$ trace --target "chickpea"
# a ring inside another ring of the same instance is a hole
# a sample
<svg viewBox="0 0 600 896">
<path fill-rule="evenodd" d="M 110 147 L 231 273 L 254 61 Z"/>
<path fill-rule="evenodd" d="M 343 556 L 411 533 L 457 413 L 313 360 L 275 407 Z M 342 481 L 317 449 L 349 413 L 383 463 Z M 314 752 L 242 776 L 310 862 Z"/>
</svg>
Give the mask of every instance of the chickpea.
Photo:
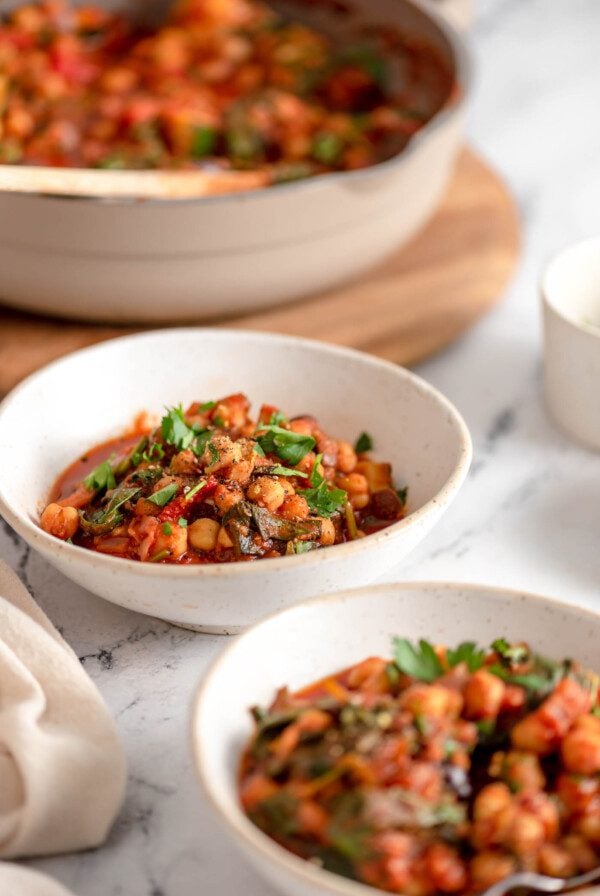
<svg viewBox="0 0 600 896">
<path fill-rule="evenodd" d="M 454 848 L 442 843 L 437 843 L 430 846 L 427 851 L 425 860 L 429 874 L 437 890 L 447 893 L 462 891 L 467 887 L 467 875 L 465 866 Z"/>
<path fill-rule="evenodd" d="M 217 487 L 214 494 L 214 502 L 219 512 L 223 515 L 243 499 L 244 495 L 241 486 L 236 482 L 231 482 L 226 484 L 221 483 Z"/>
<path fill-rule="evenodd" d="M 577 870 L 584 871 L 590 870 L 595 867 L 597 863 L 595 851 L 591 847 L 584 838 L 576 834 L 569 834 L 562 839 L 562 845 L 572 857 Z"/>
<path fill-rule="evenodd" d="M 293 485 L 285 478 L 281 477 L 279 480 L 280 483 L 285 492 L 286 498 L 295 495 L 295 490 Z"/>
<path fill-rule="evenodd" d="M 494 816 L 512 803 L 512 798 L 508 787 L 502 783 L 493 783 L 484 787 L 478 795 L 474 803 L 473 812 L 475 821 L 486 820 Z"/>
<path fill-rule="evenodd" d="M 300 461 L 294 468 L 309 475 L 312 472 L 316 458 L 316 454 L 312 451 L 309 451 Z"/>
<path fill-rule="evenodd" d="M 362 510 L 369 504 L 370 500 L 370 496 L 367 492 L 362 494 L 354 494 L 349 497 L 349 502 L 351 506 L 354 510 Z"/>
<path fill-rule="evenodd" d="M 335 482 L 338 488 L 345 490 L 349 495 L 368 494 L 369 488 L 367 479 L 362 473 L 351 473 L 347 475 L 336 475 Z"/>
<path fill-rule="evenodd" d="M 471 676 L 465 689 L 465 706 L 467 717 L 474 719 L 490 719 L 495 718 L 500 710 L 505 694 L 506 686 L 501 679 L 484 669 L 480 669 Z"/>
<path fill-rule="evenodd" d="M 73 507 L 68 506 L 64 507 L 54 503 L 50 503 L 45 509 L 41 516 L 41 525 L 43 530 L 52 535 L 62 540 L 66 540 L 73 537 L 79 528 L 79 515 L 77 510 Z"/>
<path fill-rule="evenodd" d="M 415 683 L 407 688 L 402 695 L 401 700 L 402 708 L 407 710 L 415 716 L 423 716 L 436 719 L 445 717 L 458 718 L 462 709 L 462 697 L 459 692 L 455 691 L 437 684 L 429 685 L 421 683 Z"/>
<path fill-rule="evenodd" d="M 222 526 L 221 527 L 218 534 L 217 546 L 222 549 L 229 549 L 234 547 L 234 544 L 226 528 Z"/>
<path fill-rule="evenodd" d="M 250 480 L 255 464 L 254 459 L 250 458 L 245 458 L 234 464 L 231 467 L 228 474 L 228 478 L 245 486 Z"/>
<path fill-rule="evenodd" d="M 566 736 L 562 744 L 562 758 L 567 769 L 574 773 L 586 775 L 594 775 L 600 772 L 600 719 L 590 715 L 581 717 L 573 728 Z"/>
<path fill-rule="evenodd" d="M 534 753 L 538 755 L 545 755 L 551 751 L 553 747 L 553 741 L 552 734 L 544 725 L 542 721 L 536 713 L 533 713 L 523 719 L 515 725 L 511 733 L 511 739 L 513 744 L 517 749 Z"/>
<path fill-rule="evenodd" d="M 192 474 L 197 473 L 199 469 L 196 457 L 190 449 L 185 449 L 176 454 L 171 461 L 170 468 L 173 473 L 182 474 Z"/>
<path fill-rule="evenodd" d="M 544 789 L 545 783 L 545 777 L 543 773 L 537 756 L 529 753 L 523 753 L 516 751 L 510 751 L 506 753 L 499 752 L 494 755 L 490 768 L 490 774 L 495 777 L 501 777 L 515 792 L 537 792 Z"/>
<path fill-rule="evenodd" d="M 331 545 L 335 544 L 336 532 L 333 522 L 329 519 L 325 518 L 320 518 L 321 525 L 320 542 L 323 545 Z"/>
<path fill-rule="evenodd" d="M 215 550 L 219 533 L 221 527 L 218 522 L 209 518 L 203 518 L 195 521 L 187 527 L 189 544 L 196 550 L 204 552 L 210 552 Z"/>
<path fill-rule="evenodd" d="M 515 859 L 508 855 L 492 851 L 484 851 L 475 856 L 470 863 L 470 871 L 473 887 L 477 890 L 483 890 L 491 886 L 516 871 L 516 863 Z"/>
<path fill-rule="evenodd" d="M 338 441 L 337 467 L 342 473 L 347 474 L 352 473 L 357 463 L 357 455 L 353 448 L 348 442 L 342 441 Z"/>
<path fill-rule="evenodd" d="M 299 418 L 295 420 L 292 420 L 289 424 L 289 430 L 295 433 L 309 436 L 313 436 L 315 429 L 315 422 L 307 418 Z"/>
<path fill-rule="evenodd" d="M 226 435 L 214 435 L 207 445 L 202 457 L 205 467 L 205 473 L 210 474 L 242 461 L 242 447 L 239 442 L 234 442 Z M 215 451 L 218 457 L 215 457 Z"/>
<path fill-rule="evenodd" d="M 535 853 L 539 850 L 545 839 L 545 831 L 543 822 L 532 813 L 517 811 L 513 818 L 508 841 L 514 853 L 521 856 L 527 856 Z"/>
<path fill-rule="evenodd" d="M 588 810 L 577 822 L 575 826 L 576 831 L 582 835 L 588 841 L 597 848 L 600 847 L 600 813 L 598 810 L 598 803 L 591 805 Z"/>
<path fill-rule="evenodd" d="M 282 505 L 286 497 L 285 489 L 277 478 L 266 476 L 258 476 L 248 488 L 246 492 L 248 499 L 272 512 L 278 510 Z"/>
<path fill-rule="evenodd" d="M 540 849 L 538 859 L 540 872 L 555 877 L 561 877 L 566 878 L 576 874 L 577 866 L 573 856 L 562 845 L 551 843 L 544 843 Z"/>
<path fill-rule="evenodd" d="M 279 511 L 281 516 L 286 519 L 293 520 L 303 520 L 308 518 L 309 514 L 309 507 L 306 499 L 302 496 L 294 494 L 294 495 L 286 497 Z"/>
<path fill-rule="evenodd" d="M 166 550 L 169 552 L 170 557 L 176 559 L 183 555 L 187 551 L 188 537 L 188 529 L 173 523 L 165 524 L 171 531 L 164 532 L 164 527 L 159 525 L 158 532 L 153 549 L 153 554 L 158 554 Z"/>
</svg>

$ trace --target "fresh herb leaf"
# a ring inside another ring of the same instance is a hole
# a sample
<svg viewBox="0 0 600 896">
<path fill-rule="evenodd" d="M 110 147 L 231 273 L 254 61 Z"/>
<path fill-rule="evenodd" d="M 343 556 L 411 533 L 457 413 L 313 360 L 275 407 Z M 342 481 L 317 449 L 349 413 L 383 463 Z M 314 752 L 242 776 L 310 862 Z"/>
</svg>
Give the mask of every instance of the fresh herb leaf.
<svg viewBox="0 0 600 896">
<path fill-rule="evenodd" d="M 523 644 L 512 645 L 504 638 L 498 638 L 491 644 L 492 648 L 499 656 L 503 664 L 508 666 L 515 665 L 520 665 L 528 660 L 530 656 L 530 650 Z"/>
<path fill-rule="evenodd" d="M 278 410 L 272 414 L 269 423 L 270 425 L 281 426 L 282 424 L 287 422 L 287 417 L 282 411 Z"/>
<path fill-rule="evenodd" d="M 215 415 L 213 418 L 213 422 L 215 426 L 222 428 L 226 428 L 226 423 L 224 419 L 219 415 Z"/>
<path fill-rule="evenodd" d="M 172 535 L 173 529 L 172 531 L 172 527 L 169 522 L 165 522 L 162 527 L 162 530 L 163 534 L 168 536 Z"/>
<path fill-rule="evenodd" d="M 484 664 L 486 656 L 486 651 L 479 648 L 475 642 L 463 642 L 454 650 L 448 649 L 446 655 L 450 666 L 454 667 L 463 662 L 466 664 L 470 672 L 474 672 L 481 668 Z"/>
<path fill-rule="evenodd" d="M 180 517 L 178 520 L 178 525 L 183 528 L 187 528 L 188 524 L 188 520 L 184 517 Z"/>
<path fill-rule="evenodd" d="M 199 409 L 200 413 L 205 413 L 215 408 L 217 403 L 216 401 L 210 401 L 200 404 Z"/>
<path fill-rule="evenodd" d="M 163 448 L 160 443 L 154 442 L 149 447 L 142 455 L 142 459 L 146 462 L 150 463 L 155 460 L 160 460 L 164 458 L 165 453 Z"/>
<path fill-rule="evenodd" d="M 219 453 L 216 447 L 210 441 L 207 445 L 208 450 L 210 459 L 210 465 L 215 464 L 219 459 Z"/>
<path fill-rule="evenodd" d="M 320 546 L 318 542 L 310 541 L 306 541 L 304 542 L 298 542 L 294 543 L 294 554 L 302 554 L 316 549 Z"/>
<path fill-rule="evenodd" d="M 347 501 L 347 493 L 342 489 L 330 488 L 325 478 L 319 471 L 323 455 L 319 454 L 316 458 L 309 480 L 312 488 L 298 491 L 298 493 L 306 499 L 310 510 L 320 516 L 330 517 L 341 509 Z"/>
<path fill-rule="evenodd" d="M 105 460 L 96 467 L 84 480 L 85 487 L 90 491 L 98 492 L 104 490 L 115 489 L 116 483 L 112 467 L 108 460 Z"/>
<path fill-rule="evenodd" d="M 198 159 L 212 155 L 214 151 L 217 142 L 218 134 L 217 130 L 213 127 L 207 126 L 197 126 L 194 130 L 192 138 L 191 153 L 192 157 Z"/>
<path fill-rule="evenodd" d="M 262 457 L 265 457 L 265 453 L 264 451 L 258 442 L 255 442 L 253 446 L 253 451 L 258 455 Z"/>
<path fill-rule="evenodd" d="M 106 508 L 97 510 L 89 516 L 83 511 L 79 512 L 81 526 L 86 533 L 92 535 L 101 535 L 111 531 L 122 522 L 123 517 L 118 509 L 125 503 L 133 499 L 140 492 L 140 488 L 123 488 L 115 489 Z"/>
<path fill-rule="evenodd" d="M 407 501 L 408 489 L 407 485 L 400 489 L 396 489 L 396 493 L 399 499 L 404 506 Z"/>
<path fill-rule="evenodd" d="M 267 468 L 260 468 L 261 475 L 275 475 L 289 477 L 307 478 L 307 474 L 298 470 L 286 468 L 280 465 L 274 465 L 273 467 Z"/>
<path fill-rule="evenodd" d="M 183 408 L 181 404 L 175 407 L 168 408 L 166 415 L 162 418 L 161 425 L 161 431 L 162 437 L 165 443 L 174 446 L 180 450 L 188 449 L 195 438 L 196 432 L 185 422 Z"/>
<path fill-rule="evenodd" d="M 178 483 L 171 483 L 148 497 L 147 500 L 159 507 L 163 507 L 173 499 L 178 490 Z"/>
<path fill-rule="evenodd" d="M 554 686 L 556 682 L 556 678 L 533 672 L 534 673 L 520 674 L 513 675 L 502 666 L 497 663 L 488 667 L 488 671 L 500 678 L 508 684 L 520 686 L 526 690 L 534 694 L 539 694 L 549 692 Z"/>
<path fill-rule="evenodd" d="M 360 435 L 356 441 L 355 446 L 355 451 L 360 454 L 370 451 L 373 447 L 373 442 L 372 437 L 368 433 L 363 431 Z"/>
<path fill-rule="evenodd" d="M 159 562 L 165 559 L 170 556 L 170 551 L 167 549 L 163 549 L 165 550 L 160 551 L 149 558 L 149 562 Z"/>
<path fill-rule="evenodd" d="M 204 453 L 207 445 L 213 435 L 213 431 L 208 428 L 197 433 L 194 440 L 191 445 L 191 449 L 197 457 L 201 457 Z"/>
<path fill-rule="evenodd" d="M 294 432 L 284 429 L 276 424 L 260 424 L 255 435 L 257 442 L 266 454 L 273 453 L 293 466 L 297 465 L 308 452 L 317 444 L 313 437 Z"/>
<path fill-rule="evenodd" d="M 184 501 L 188 502 L 202 489 L 203 489 L 206 484 L 206 480 L 202 479 L 192 488 L 185 494 Z"/>
<path fill-rule="evenodd" d="M 431 644 L 421 638 L 417 647 L 406 639 L 394 638 L 394 658 L 399 670 L 416 679 L 431 683 L 441 676 L 444 670 L 440 661 Z"/>
</svg>

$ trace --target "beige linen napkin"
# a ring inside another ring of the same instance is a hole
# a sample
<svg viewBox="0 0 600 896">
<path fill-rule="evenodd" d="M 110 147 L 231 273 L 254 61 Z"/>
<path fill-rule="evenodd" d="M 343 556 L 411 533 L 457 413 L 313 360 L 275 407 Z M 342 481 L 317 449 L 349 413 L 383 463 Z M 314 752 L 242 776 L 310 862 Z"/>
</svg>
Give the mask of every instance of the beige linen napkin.
<svg viewBox="0 0 600 896">
<path fill-rule="evenodd" d="M 82 668 L 76 656 L 7 566 L 0 561 L 0 859 L 53 854 L 91 848 L 103 842 L 122 802 L 125 779 L 125 762 L 112 719 L 97 690 Z M 20 890 L 3 886 L 5 875 L 17 875 L 21 870 L 0 863 L 0 893 L 22 894 Z M 25 893 L 44 893 L 33 885 Z M 53 884 L 48 894 L 53 894 L 58 885 Z"/>
</svg>

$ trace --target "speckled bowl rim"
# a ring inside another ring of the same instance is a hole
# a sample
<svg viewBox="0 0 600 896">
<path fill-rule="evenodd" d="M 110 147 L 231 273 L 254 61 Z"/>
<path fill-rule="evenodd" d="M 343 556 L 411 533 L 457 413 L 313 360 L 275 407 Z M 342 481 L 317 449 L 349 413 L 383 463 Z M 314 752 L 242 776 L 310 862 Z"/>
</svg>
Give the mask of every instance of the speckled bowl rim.
<svg viewBox="0 0 600 896">
<path fill-rule="evenodd" d="M 316 866 L 281 847 L 251 822 L 236 803 L 234 810 L 224 806 L 216 789 L 212 787 L 209 776 L 204 772 L 204 756 L 203 737 L 199 730 L 199 724 L 204 696 L 214 676 L 228 660 L 240 640 L 253 636 L 255 631 L 286 615 L 293 621 L 293 614 L 322 605 L 362 598 L 371 594 L 375 599 L 379 594 L 393 589 L 397 592 L 439 590 L 470 592 L 484 592 L 491 603 L 508 597 L 537 603 L 542 613 L 544 607 L 579 613 L 582 627 L 587 618 L 597 624 L 600 620 L 600 612 L 555 598 L 520 589 L 484 584 L 426 580 L 425 581 L 393 582 L 367 586 L 314 597 L 268 615 L 244 631 L 212 661 L 203 675 L 192 701 L 189 729 L 195 774 L 205 798 L 227 828 L 231 829 L 249 850 L 259 853 L 263 860 L 277 866 L 297 881 L 335 896 L 381 896 L 385 891 L 341 876 Z M 582 896 L 591 895 L 596 888 L 580 890 Z M 336 669 L 334 657 L 331 668 Z"/>
<path fill-rule="evenodd" d="M 388 371 L 433 399 L 442 413 L 446 413 L 457 429 L 460 455 L 455 467 L 443 486 L 429 501 L 402 520 L 364 538 L 303 554 L 278 558 L 264 558 L 254 563 L 220 563 L 204 564 L 199 567 L 144 563 L 106 555 L 60 541 L 44 531 L 23 512 L 12 508 L 4 494 L 2 483 L 4 473 L 0 473 L 0 513 L 33 549 L 40 545 L 44 550 L 55 555 L 75 556 L 92 569 L 98 564 L 114 570 L 127 571 L 142 578 L 147 576 L 167 580 L 206 577 L 227 577 L 241 580 L 275 571 L 297 569 L 319 563 L 341 561 L 350 554 L 367 553 L 383 541 L 394 537 L 426 516 L 439 505 L 446 506 L 459 490 L 467 475 L 472 457 L 472 440 L 464 419 L 451 402 L 440 392 L 420 377 L 403 367 L 356 350 L 316 340 L 268 332 L 230 328 L 190 327 L 151 331 L 119 337 L 71 353 L 47 365 L 29 376 L 12 390 L 0 404 L 0 437 L 4 411 L 34 382 L 72 359 L 101 354 L 106 346 L 161 337 L 176 340 L 181 334 L 242 335 L 269 343 L 303 346 L 310 350 L 355 360 L 367 367 Z M 40 495 L 40 505 L 47 496 Z"/>
<path fill-rule="evenodd" d="M 235 192 L 193 197 L 172 198 L 168 196 L 160 197 L 146 197 L 142 195 L 127 197 L 106 197 L 36 192 L 20 194 L 9 191 L 0 191 L 0 195 L 27 196 L 36 198 L 117 205 L 202 205 L 241 201 L 248 201 L 266 194 L 275 196 L 312 191 L 327 188 L 330 184 L 343 183 L 351 184 L 389 170 L 403 164 L 406 158 L 418 152 L 421 146 L 449 120 L 460 114 L 471 94 L 473 63 L 471 50 L 467 41 L 445 15 L 435 8 L 433 0 L 403 0 L 415 8 L 436 27 L 448 44 L 452 58 L 454 78 L 458 89 L 453 91 L 445 103 L 419 131 L 412 137 L 407 146 L 390 158 L 360 170 L 332 172 L 312 176 L 296 181 Z"/>
<path fill-rule="evenodd" d="M 600 255 L 600 235 L 597 235 L 569 243 L 552 255 L 545 265 L 540 280 L 540 290 L 543 307 L 556 316 L 574 331 L 591 339 L 596 342 L 600 341 L 600 327 L 592 327 L 579 323 L 565 312 L 551 296 L 550 280 L 554 277 L 555 268 L 571 253 L 575 253 L 579 250 L 591 249 L 595 247 Z"/>
</svg>

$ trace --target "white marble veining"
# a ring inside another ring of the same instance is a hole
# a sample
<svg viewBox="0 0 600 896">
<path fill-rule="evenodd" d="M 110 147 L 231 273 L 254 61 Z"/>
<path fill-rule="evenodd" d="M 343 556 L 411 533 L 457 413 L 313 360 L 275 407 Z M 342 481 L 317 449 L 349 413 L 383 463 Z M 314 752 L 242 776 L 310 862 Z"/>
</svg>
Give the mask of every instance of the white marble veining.
<svg viewBox="0 0 600 896">
<path fill-rule="evenodd" d="M 537 283 L 542 265 L 553 251 L 572 240 L 600 232 L 600 7 L 597 0 L 480 0 L 474 36 L 479 74 L 470 122 L 471 139 L 505 175 L 517 195 L 524 222 L 524 257 L 506 300 L 460 342 L 418 370 L 461 408 L 475 439 L 475 460 L 472 473 L 459 499 L 434 532 L 395 575 L 400 578 L 472 580 L 526 588 L 600 609 L 600 457 L 569 443 L 547 420 L 541 401 L 541 350 Z M 0 555 L 15 568 L 83 660 L 115 715 L 128 757 L 130 778 L 126 803 L 106 846 L 99 851 L 31 863 L 59 879 L 79 896 L 238 896 L 266 896 L 266 888 L 239 859 L 206 816 L 195 786 L 188 742 L 188 711 L 194 687 L 205 665 L 225 643 L 221 638 L 195 635 L 108 605 L 66 581 L 26 548 L 8 529 L 0 527 Z"/>
</svg>

